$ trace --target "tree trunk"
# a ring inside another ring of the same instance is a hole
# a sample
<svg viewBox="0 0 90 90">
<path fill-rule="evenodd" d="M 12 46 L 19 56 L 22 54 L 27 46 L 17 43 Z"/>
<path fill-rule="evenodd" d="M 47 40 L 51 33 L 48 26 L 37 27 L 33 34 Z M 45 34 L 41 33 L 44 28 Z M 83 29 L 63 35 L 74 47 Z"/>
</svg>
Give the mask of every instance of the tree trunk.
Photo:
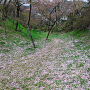
<svg viewBox="0 0 90 90">
<path fill-rule="evenodd" d="M 5 0 L 3 3 L 2 14 L 3 21 L 4 20 L 6 20 L 8 13 L 8 8 L 10 4 L 11 0 L 8 1 L 8 0 Z M 7 1 L 9 2 L 7 4 Z"/>
<path fill-rule="evenodd" d="M 30 31 L 30 27 L 28 25 L 28 29 L 29 35 L 30 37 L 34 48 L 36 48 L 34 42 Z"/>
<path fill-rule="evenodd" d="M 35 47 L 35 45 L 30 31 L 31 31 L 30 25 L 31 13 L 32 6 L 31 5 L 31 0 L 30 1 L 30 9 L 29 14 L 28 25 L 28 29 L 29 35 L 31 39 L 34 49 Z"/>
<path fill-rule="evenodd" d="M 56 22 L 56 20 L 50 29 L 46 38 L 46 40 L 47 40 L 50 33 L 52 29 Z"/>
<path fill-rule="evenodd" d="M 17 18 L 19 18 L 19 16 L 20 6 L 21 6 L 19 1 L 17 0 L 16 4 L 17 2 Z M 15 31 L 17 31 L 18 25 L 18 19 L 17 21 Z"/>
<path fill-rule="evenodd" d="M 31 29 L 29 23 L 30 23 L 31 11 L 32 10 L 30 10 L 29 15 L 28 23 L 27 24 L 29 35 L 30 37 L 34 48 L 36 48 L 34 43 L 30 30 L 31 32 Z M 23 14 L 21 10 L 20 11 L 24 18 L 27 23 L 27 20 L 25 16 Z M 31 5 L 30 4 L 30 8 L 31 9 Z"/>
<path fill-rule="evenodd" d="M 17 31 L 18 26 L 18 22 L 17 20 L 15 31 Z"/>
</svg>

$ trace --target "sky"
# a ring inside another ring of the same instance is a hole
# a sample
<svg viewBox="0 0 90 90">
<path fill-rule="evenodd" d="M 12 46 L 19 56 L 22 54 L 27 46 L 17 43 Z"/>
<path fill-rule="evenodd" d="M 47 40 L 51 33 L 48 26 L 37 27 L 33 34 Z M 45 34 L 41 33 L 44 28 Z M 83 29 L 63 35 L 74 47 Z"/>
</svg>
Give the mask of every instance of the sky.
<svg viewBox="0 0 90 90">
<path fill-rule="evenodd" d="M 49 0 L 52 2 L 54 0 Z"/>
</svg>

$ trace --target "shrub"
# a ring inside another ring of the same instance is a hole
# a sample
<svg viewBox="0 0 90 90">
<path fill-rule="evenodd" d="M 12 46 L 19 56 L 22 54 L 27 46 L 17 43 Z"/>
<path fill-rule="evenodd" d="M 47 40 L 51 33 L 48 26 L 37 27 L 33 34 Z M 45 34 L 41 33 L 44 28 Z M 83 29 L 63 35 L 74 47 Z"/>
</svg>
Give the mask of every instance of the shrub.
<svg viewBox="0 0 90 90">
<path fill-rule="evenodd" d="M 90 18 L 89 20 L 90 16 L 90 6 L 86 8 L 82 8 L 81 13 L 81 15 L 73 15 L 64 23 L 66 24 L 63 24 L 62 30 L 66 31 L 77 30 L 75 29 L 81 30 L 85 30 L 90 24 Z"/>
</svg>

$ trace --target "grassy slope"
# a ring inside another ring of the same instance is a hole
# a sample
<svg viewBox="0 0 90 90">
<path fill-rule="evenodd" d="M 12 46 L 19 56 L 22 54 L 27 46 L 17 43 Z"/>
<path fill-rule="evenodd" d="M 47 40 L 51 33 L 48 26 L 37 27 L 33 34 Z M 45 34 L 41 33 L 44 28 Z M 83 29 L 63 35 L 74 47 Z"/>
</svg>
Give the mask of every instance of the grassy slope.
<svg viewBox="0 0 90 90">
<path fill-rule="evenodd" d="M 49 40 L 45 42 L 45 38 L 47 33 L 41 32 L 40 34 L 38 31 L 34 32 L 32 30 L 32 35 L 34 38 L 35 43 L 37 47 L 36 49 L 33 48 L 29 36 L 28 38 L 28 34 L 27 29 L 23 28 L 22 26 L 19 27 L 22 27 L 22 32 L 15 32 L 14 29 L 15 27 L 7 20 L 4 24 L 5 24 L 7 32 L 7 35 L 5 35 L 4 30 L 4 28 L 0 27 L 0 69 L 2 73 L 0 73 L 0 86 L 1 90 L 5 89 L 8 90 L 18 90 L 16 89 L 23 90 L 36 90 L 34 89 L 41 90 L 54 90 L 59 89 L 66 90 L 64 89 L 75 90 L 73 89 L 81 90 L 81 89 L 85 90 L 89 90 L 89 78 L 90 66 L 89 68 L 90 62 L 89 63 L 90 54 L 89 56 L 90 50 L 90 32 L 89 30 L 81 31 L 73 31 L 68 33 L 58 34 L 56 33 L 50 34 Z"/>
</svg>

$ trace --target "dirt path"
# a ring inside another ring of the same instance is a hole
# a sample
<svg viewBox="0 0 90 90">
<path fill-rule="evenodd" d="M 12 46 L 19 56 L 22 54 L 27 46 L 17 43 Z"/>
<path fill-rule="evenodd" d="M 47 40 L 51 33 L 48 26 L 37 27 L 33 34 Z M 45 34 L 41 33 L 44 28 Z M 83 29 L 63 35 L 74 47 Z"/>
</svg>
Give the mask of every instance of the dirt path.
<svg viewBox="0 0 90 90">
<path fill-rule="evenodd" d="M 9 61 L 5 59 L 5 61 L 0 62 L 0 79 L 1 81 L 0 86 L 1 90 L 22 90 L 89 90 L 90 88 L 90 69 L 90 63 L 89 59 L 90 60 L 88 56 L 90 52 L 90 50 L 83 50 L 84 47 L 82 45 L 80 50 L 74 44 L 80 41 L 76 39 L 71 39 L 71 36 L 70 38 L 64 39 L 63 40 L 59 39 L 52 39 L 51 42 L 47 43 L 45 41 L 42 47 L 44 48 L 40 49 L 36 49 L 38 50 L 33 54 L 31 54 L 27 56 L 21 57 L 17 60 L 9 60 Z"/>
</svg>

